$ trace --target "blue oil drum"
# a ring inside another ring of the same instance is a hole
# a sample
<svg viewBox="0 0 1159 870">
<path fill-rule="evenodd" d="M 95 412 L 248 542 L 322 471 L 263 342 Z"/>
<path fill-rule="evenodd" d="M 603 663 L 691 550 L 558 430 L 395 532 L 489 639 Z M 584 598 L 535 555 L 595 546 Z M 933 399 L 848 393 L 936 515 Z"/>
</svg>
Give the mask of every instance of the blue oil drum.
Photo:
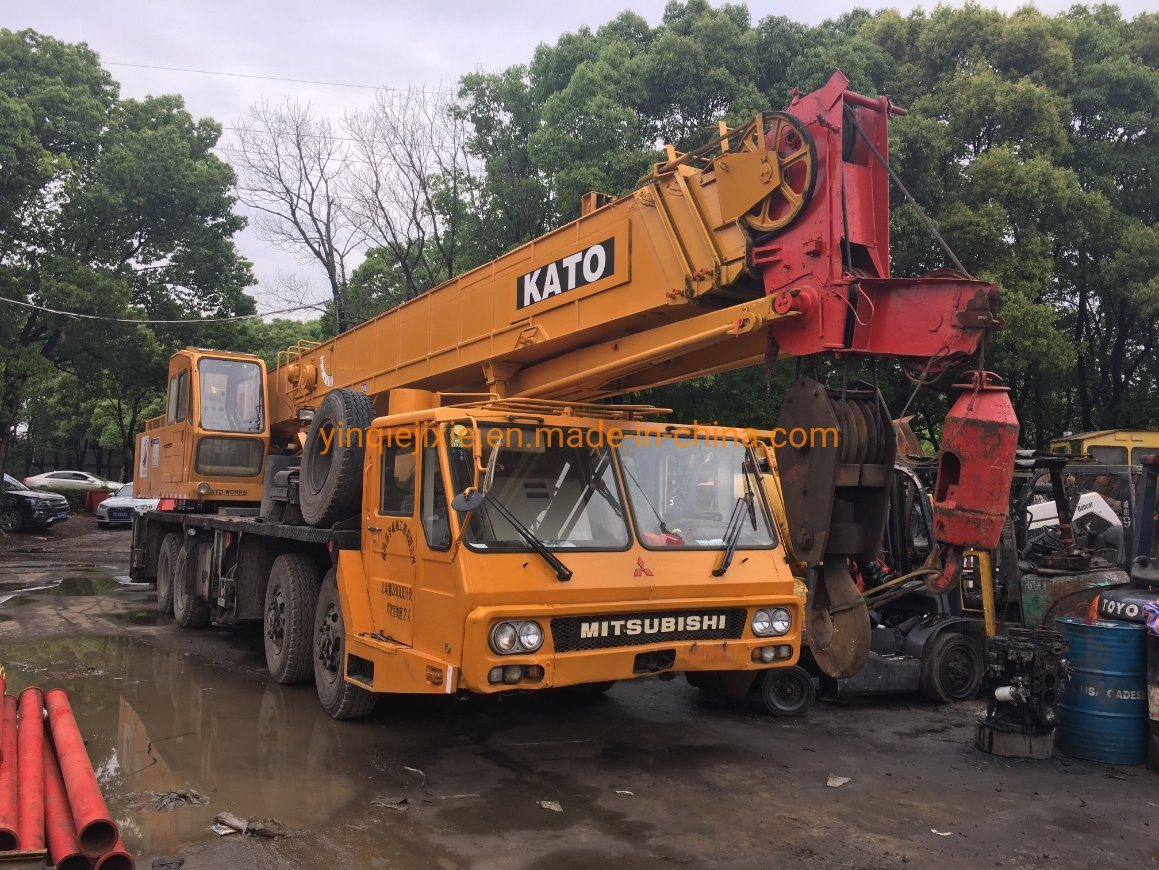
<svg viewBox="0 0 1159 870">
<path fill-rule="evenodd" d="M 1130 765 L 1141 764 L 1145 760 L 1148 725 L 1146 670 L 1146 629 L 1144 625 L 1072 616 L 1058 618 L 1058 630 L 1069 645 L 1069 659 L 1075 671 L 1060 701 L 1056 745 L 1062 752 L 1074 757 L 1104 763 Z"/>
</svg>

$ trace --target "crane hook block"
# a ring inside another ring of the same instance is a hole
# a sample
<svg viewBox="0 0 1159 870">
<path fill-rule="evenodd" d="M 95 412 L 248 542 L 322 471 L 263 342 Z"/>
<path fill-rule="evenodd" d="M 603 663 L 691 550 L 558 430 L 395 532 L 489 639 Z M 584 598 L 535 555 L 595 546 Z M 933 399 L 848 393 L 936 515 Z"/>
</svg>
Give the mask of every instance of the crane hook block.
<svg viewBox="0 0 1159 870">
<path fill-rule="evenodd" d="M 946 419 L 933 502 L 935 537 L 944 545 L 990 550 L 998 546 L 1004 520 L 1009 508 L 1009 500 L 1019 428 L 1007 387 L 1001 386 L 999 376 L 985 371 L 969 372 L 969 381 L 955 386 L 965 391 L 957 398 Z"/>
</svg>

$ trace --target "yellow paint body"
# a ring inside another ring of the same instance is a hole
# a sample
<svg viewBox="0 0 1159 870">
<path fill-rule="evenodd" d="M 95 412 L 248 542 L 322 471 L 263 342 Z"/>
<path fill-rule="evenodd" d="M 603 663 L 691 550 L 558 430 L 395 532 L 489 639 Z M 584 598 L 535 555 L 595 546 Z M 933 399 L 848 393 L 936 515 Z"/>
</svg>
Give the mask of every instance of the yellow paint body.
<svg viewBox="0 0 1159 870">
<path fill-rule="evenodd" d="M 459 520 L 452 511 L 452 546 L 443 552 L 429 545 L 417 510 L 411 516 L 385 515 L 380 511 L 381 468 L 368 448 L 363 485 L 362 547 L 339 552 L 337 575 L 349 652 L 372 665 L 347 674 L 348 680 L 378 692 L 443 694 L 461 690 L 484 693 L 514 689 L 536 689 L 634 678 L 638 654 L 674 650 L 673 671 L 746 671 L 795 664 L 799 656 L 803 607 L 781 540 L 770 549 L 738 550 L 731 568 L 721 577 L 712 576 L 722 551 L 644 548 L 634 522 L 626 549 L 609 552 L 555 550 L 575 575 L 564 583 L 535 552 L 477 552 L 465 543 Z M 555 651 L 551 620 L 571 616 L 645 617 L 660 612 L 693 612 L 735 608 L 745 610 L 745 629 L 738 638 L 723 640 L 662 641 L 567 652 Z M 536 653 L 504 655 L 493 652 L 487 639 L 495 623 L 513 619 L 537 619 L 546 631 L 544 644 Z M 749 627 L 753 610 L 769 606 L 782 606 L 792 613 L 792 629 L 781 637 L 756 638 Z M 490 670 L 507 665 L 538 665 L 544 669 L 542 678 L 511 685 L 488 680 Z M 376 419 L 372 438 L 389 444 L 400 430 L 415 431 L 417 413 Z M 543 424 L 608 431 L 608 420 L 564 415 Z M 769 664 L 753 661 L 753 649 L 774 644 L 792 646 L 792 655 Z M 461 407 L 430 411 L 422 422 L 435 425 L 468 419 Z M 510 412 L 480 408 L 469 415 L 480 424 L 507 424 Z M 624 422 L 616 426 L 661 437 L 670 427 L 660 423 Z M 446 444 L 439 441 L 444 491 L 454 491 L 447 470 Z M 422 481 L 424 455 L 414 478 Z M 757 498 L 760 511 L 769 510 L 764 498 Z"/>
</svg>

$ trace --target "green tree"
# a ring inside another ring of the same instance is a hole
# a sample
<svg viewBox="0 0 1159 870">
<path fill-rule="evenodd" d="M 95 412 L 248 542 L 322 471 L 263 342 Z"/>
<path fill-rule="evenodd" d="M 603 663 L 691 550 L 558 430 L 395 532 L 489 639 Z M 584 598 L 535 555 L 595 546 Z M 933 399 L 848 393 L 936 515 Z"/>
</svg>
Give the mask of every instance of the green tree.
<svg viewBox="0 0 1159 870">
<path fill-rule="evenodd" d="M 254 301 L 242 291 L 253 282 L 248 263 L 238 255 L 231 238 L 245 223 L 233 210 L 233 171 L 211 152 L 221 128 L 209 119 L 193 120 L 177 95 L 121 101 L 115 84 L 86 45 L 69 45 L 31 31 L 0 31 L 0 100 L 6 108 L 0 126 L 0 182 L 0 296 L 38 306 L 106 318 L 175 320 L 252 313 Z M 144 409 L 164 381 L 165 359 L 178 345 L 227 341 L 235 328 L 180 323 L 152 328 L 65 317 L 8 303 L 0 310 L 0 467 L 4 466 L 14 428 L 29 412 L 28 384 L 48 367 L 73 375 L 89 396 L 123 404 L 122 454 L 129 468 L 134 435 Z"/>
</svg>

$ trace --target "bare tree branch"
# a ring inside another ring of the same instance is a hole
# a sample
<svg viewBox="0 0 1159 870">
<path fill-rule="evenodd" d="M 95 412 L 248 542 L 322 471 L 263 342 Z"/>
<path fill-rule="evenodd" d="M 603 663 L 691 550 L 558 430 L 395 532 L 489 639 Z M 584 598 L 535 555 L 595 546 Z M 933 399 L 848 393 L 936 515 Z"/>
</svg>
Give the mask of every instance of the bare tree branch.
<svg viewBox="0 0 1159 870">
<path fill-rule="evenodd" d="M 325 270 L 340 331 L 347 328 L 345 291 L 348 283 L 347 262 L 367 241 L 357 217 L 345 206 L 341 194 L 349 147 L 333 130 L 329 121 L 316 115 L 310 105 L 288 98 L 276 106 L 264 101 L 251 107 L 249 117 L 237 125 L 237 146 L 232 155 L 238 175 L 239 200 L 258 213 L 257 227 L 264 240 L 309 262 L 316 261 Z"/>
</svg>

